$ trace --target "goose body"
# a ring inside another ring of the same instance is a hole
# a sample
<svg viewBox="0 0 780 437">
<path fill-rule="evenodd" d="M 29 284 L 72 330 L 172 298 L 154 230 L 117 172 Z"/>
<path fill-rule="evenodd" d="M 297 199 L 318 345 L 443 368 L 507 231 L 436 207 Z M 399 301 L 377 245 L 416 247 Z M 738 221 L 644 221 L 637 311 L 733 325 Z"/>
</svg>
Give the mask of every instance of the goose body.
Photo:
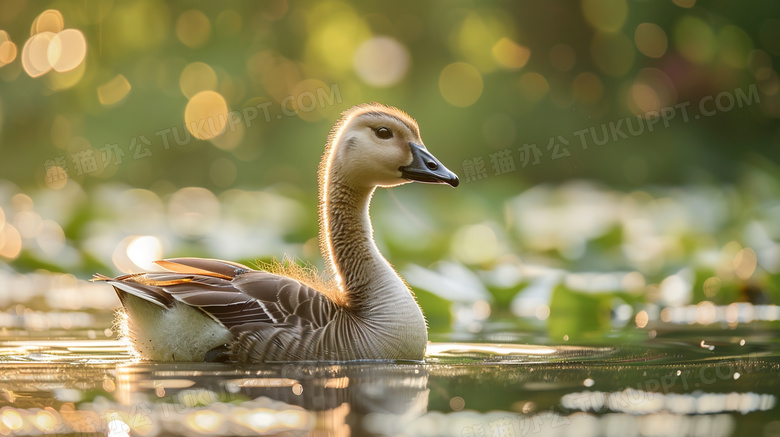
<svg viewBox="0 0 780 437">
<path fill-rule="evenodd" d="M 345 112 L 330 133 L 319 171 L 320 243 L 322 254 L 335 280 L 330 287 L 221 260 L 193 258 L 181 258 L 157 261 L 167 272 L 132 274 L 111 278 L 96 274 L 95 280 L 108 282 L 116 289 L 124 309 L 121 328 L 140 358 L 156 361 L 193 361 L 230 360 L 249 363 L 299 360 L 422 359 L 427 342 L 427 326 L 421 310 L 408 286 L 375 246 L 369 215 L 369 202 L 377 187 L 391 187 L 414 181 L 458 185 L 458 177 L 442 165 L 423 145 L 416 121 L 398 109 L 378 104 L 358 105 Z"/>
</svg>

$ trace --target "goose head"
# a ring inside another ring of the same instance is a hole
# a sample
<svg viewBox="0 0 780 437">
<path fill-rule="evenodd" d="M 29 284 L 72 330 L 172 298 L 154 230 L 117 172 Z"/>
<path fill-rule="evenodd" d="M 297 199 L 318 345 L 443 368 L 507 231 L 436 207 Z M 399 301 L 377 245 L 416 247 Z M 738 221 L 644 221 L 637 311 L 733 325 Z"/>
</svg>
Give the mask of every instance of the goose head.
<svg viewBox="0 0 780 437">
<path fill-rule="evenodd" d="M 449 170 L 427 150 L 420 136 L 419 127 L 413 119 L 402 111 L 395 108 L 377 104 L 369 104 L 355 107 L 345 112 L 340 122 L 335 126 L 330 139 L 332 148 L 326 172 L 338 172 L 342 179 L 354 185 L 369 187 L 391 187 L 415 181 L 429 183 L 445 183 L 455 187 L 460 183 L 456 174 Z"/>
</svg>

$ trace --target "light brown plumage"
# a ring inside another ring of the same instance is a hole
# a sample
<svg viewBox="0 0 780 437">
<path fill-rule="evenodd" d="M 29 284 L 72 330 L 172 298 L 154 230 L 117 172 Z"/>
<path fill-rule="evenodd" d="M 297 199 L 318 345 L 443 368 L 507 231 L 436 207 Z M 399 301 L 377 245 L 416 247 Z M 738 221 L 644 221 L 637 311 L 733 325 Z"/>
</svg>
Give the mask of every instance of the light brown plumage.
<svg viewBox="0 0 780 437">
<path fill-rule="evenodd" d="M 226 261 L 194 258 L 182 258 L 157 261 L 168 272 L 126 275 L 113 278 L 97 275 L 94 279 L 114 285 L 124 307 L 123 330 L 141 358 L 159 361 L 197 361 L 214 356 L 211 352 L 226 344 L 229 358 L 241 362 L 304 360 L 422 359 L 427 341 L 427 329 L 423 315 L 409 288 L 375 247 L 368 211 L 369 203 L 376 186 L 389 187 L 413 181 L 448 183 L 457 187 L 457 177 L 434 158 L 422 145 L 416 122 L 400 110 L 377 104 L 356 106 L 345 112 L 330 133 L 319 171 L 320 191 L 320 240 L 322 253 L 335 279 L 333 286 L 315 289 L 316 284 Z"/>
</svg>

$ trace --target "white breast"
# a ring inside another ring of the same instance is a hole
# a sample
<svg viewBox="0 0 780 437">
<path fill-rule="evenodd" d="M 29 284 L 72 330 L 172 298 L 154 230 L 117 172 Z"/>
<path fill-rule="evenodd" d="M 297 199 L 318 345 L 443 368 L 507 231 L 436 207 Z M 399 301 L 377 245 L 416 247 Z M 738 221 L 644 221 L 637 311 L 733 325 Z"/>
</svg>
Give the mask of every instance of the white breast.
<svg viewBox="0 0 780 437">
<path fill-rule="evenodd" d="M 138 355 L 152 361 L 201 361 L 209 350 L 231 342 L 232 334 L 223 326 L 206 315 L 201 310 L 184 304 L 176 303 L 170 308 L 164 308 L 127 294 L 125 300 L 124 326 L 128 327 L 124 335 L 130 338 Z"/>
</svg>

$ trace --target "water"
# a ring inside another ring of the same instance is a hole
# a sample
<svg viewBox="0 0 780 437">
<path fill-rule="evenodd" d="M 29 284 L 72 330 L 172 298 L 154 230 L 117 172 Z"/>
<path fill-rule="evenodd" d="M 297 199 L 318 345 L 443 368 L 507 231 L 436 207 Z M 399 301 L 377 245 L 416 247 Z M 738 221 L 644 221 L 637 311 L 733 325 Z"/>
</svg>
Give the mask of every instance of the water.
<svg viewBox="0 0 780 437">
<path fill-rule="evenodd" d="M 282 363 L 249 366 L 191 363 L 150 364 L 134 362 L 111 331 L 54 332 L 52 339 L 6 330 L 0 336 L 0 435 L 66 434 L 119 436 L 126 435 L 398 435 L 431 436 L 532 436 L 565 435 L 719 436 L 740 435 L 768 436 L 780 434 L 780 394 L 778 333 L 773 327 L 745 324 L 733 329 L 666 326 L 649 331 L 610 332 L 588 345 L 495 343 L 489 339 L 517 337 L 512 332 L 475 335 L 470 342 L 433 342 L 424 362 Z"/>
</svg>

